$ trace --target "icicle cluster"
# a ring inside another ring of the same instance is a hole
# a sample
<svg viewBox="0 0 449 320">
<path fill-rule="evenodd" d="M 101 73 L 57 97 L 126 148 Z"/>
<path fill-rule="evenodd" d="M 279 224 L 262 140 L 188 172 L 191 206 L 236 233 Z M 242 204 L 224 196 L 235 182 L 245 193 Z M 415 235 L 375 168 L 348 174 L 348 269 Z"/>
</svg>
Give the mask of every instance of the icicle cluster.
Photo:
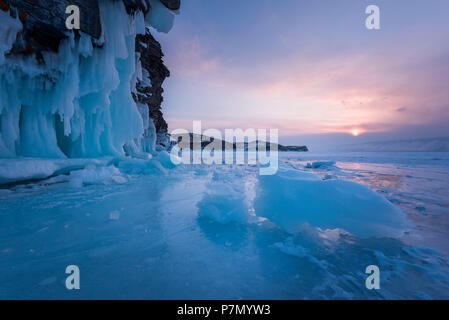
<svg viewBox="0 0 449 320">
<path fill-rule="evenodd" d="M 138 80 L 143 81 L 143 74 L 138 56 L 135 51 L 136 34 L 145 34 L 145 23 L 150 24 L 160 31 L 167 32 L 173 24 L 173 14 L 157 0 L 151 0 L 151 11 L 145 19 L 142 12 L 137 11 L 132 15 L 128 14 L 122 1 L 99 1 L 103 34 L 100 42 L 101 48 L 94 48 L 92 37 L 82 33 L 76 40 L 73 34 L 61 42 L 58 53 L 42 52 L 46 64 L 40 64 L 32 57 L 5 57 L 5 53 L 9 50 L 22 26 L 20 21 L 11 17 L 8 12 L 0 11 L 0 107 L 0 158 L 29 157 L 52 158 L 76 158 L 131 155 L 140 157 L 153 152 L 156 134 L 154 126 L 149 118 L 147 106 L 138 106 L 132 98 L 132 93 Z"/>
</svg>

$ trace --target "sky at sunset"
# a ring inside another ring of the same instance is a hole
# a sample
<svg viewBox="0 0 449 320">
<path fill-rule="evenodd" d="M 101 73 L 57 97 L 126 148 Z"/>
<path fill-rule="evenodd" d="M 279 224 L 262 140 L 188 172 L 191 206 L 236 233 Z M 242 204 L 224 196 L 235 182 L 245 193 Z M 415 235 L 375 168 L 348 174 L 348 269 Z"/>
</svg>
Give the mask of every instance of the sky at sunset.
<svg viewBox="0 0 449 320">
<path fill-rule="evenodd" d="M 445 0 L 389 0 L 339 0 L 185 0 L 170 34 L 155 34 L 164 49 L 166 64 L 171 71 L 171 77 L 165 82 L 165 99 L 163 109 L 171 130 L 178 128 L 192 129 L 192 120 L 202 120 L 204 128 L 279 128 L 282 142 L 291 144 L 316 143 L 320 140 L 339 143 L 449 136 L 449 1 Z M 379 5 L 381 15 L 381 30 L 367 30 L 365 26 L 365 8 L 370 4 Z"/>
</svg>

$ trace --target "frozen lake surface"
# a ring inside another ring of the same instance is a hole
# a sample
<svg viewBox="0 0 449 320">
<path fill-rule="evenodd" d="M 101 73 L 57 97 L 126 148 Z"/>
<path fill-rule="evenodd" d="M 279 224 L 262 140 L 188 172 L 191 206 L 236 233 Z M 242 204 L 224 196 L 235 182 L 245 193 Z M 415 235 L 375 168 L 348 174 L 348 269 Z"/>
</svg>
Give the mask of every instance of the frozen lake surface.
<svg viewBox="0 0 449 320">
<path fill-rule="evenodd" d="M 449 153 L 281 153 L 280 171 L 276 177 L 259 177 L 257 168 L 249 166 L 180 166 L 162 173 L 134 171 L 135 164 L 124 164 L 108 167 L 99 162 L 82 170 L 44 180 L 12 185 L 0 190 L 0 298 L 124 299 L 405 299 L 449 298 Z M 381 269 L 381 289 L 372 291 L 365 288 L 365 267 L 376 264 Z M 68 291 L 65 287 L 67 265 L 78 265 L 81 272 L 81 291 Z"/>
</svg>

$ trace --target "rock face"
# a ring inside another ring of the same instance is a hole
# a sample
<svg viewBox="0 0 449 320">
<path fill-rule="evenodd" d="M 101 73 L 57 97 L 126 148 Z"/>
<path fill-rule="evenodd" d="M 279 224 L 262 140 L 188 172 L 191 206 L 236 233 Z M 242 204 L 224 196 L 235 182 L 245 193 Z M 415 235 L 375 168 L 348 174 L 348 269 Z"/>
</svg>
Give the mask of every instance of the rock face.
<svg viewBox="0 0 449 320">
<path fill-rule="evenodd" d="M 39 56 L 41 51 L 49 50 L 57 52 L 60 41 L 67 37 L 65 25 L 65 20 L 67 16 L 65 12 L 68 5 L 76 5 L 80 8 L 81 20 L 81 31 L 97 39 L 101 36 L 101 25 L 98 0 L 0 0 L 0 7 L 5 10 L 10 9 L 13 17 L 19 16 L 25 28 L 16 43 L 13 52 L 15 54 L 23 53 L 28 54 L 34 53 Z M 134 14 L 137 10 L 147 14 L 151 7 L 150 0 L 122 0 L 129 14 Z M 171 10 L 178 10 L 180 7 L 180 0 L 160 0 L 164 5 Z"/>
<path fill-rule="evenodd" d="M 0 0 L 2 7 L 10 8 L 10 12 L 13 17 L 19 16 L 24 26 L 23 31 L 17 39 L 10 54 L 35 54 L 37 59 L 42 62 L 41 56 L 41 52 L 49 50 L 57 53 L 61 39 L 67 38 L 65 23 L 66 15 L 65 11 L 68 5 L 78 5 L 80 9 L 80 13 L 83 18 L 81 21 L 81 31 L 97 39 L 101 36 L 101 25 L 98 1 L 94 0 L 48 0 L 44 1 L 28 0 Z"/>
<path fill-rule="evenodd" d="M 76 5 L 80 8 L 81 20 L 81 31 L 91 36 L 94 42 L 102 36 L 102 29 L 100 15 L 100 8 L 98 0 L 0 0 L 0 10 L 9 11 L 12 17 L 19 17 L 23 25 L 23 30 L 18 34 L 11 50 L 4 55 L 11 56 L 34 56 L 39 63 L 44 63 L 42 52 L 47 51 L 58 52 L 61 40 L 67 38 L 70 31 L 65 28 L 65 20 L 68 16 L 65 12 L 68 5 Z M 155 125 L 158 137 L 157 142 L 163 146 L 168 145 L 167 124 L 163 117 L 161 107 L 163 90 L 162 85 L 164 81 L 170 74 L 162 59 L 163 55 L 160 44 L 156 41 L 147 27 L 145 35 L 136 35 L 136 53 L 140 54 L 142 66 L 146 79 L 137 82 L 135 93 L 132 93 L 135 101 L 148 106 L 149 114 Z M 122 0 L 129 14 L 134 14 L 138 11 L 143 12 L 145 16 L 151 9 L 151 0 Z M 180 0 L 160 0 L 169 10 L 178 10 L 180 6 Z M 74 35 L 79 36 L 77 30 Z"/>
<path fill-rule="evenodd" d="M 136 86 L 137 94 L 132 93 L 135 101 L 143 104 L 148 105 L 150 117 L 153 121 L 157 132 L 157 143 L 163 146 L 168 146 L 169 140 L 167 133 L 168 127 L 161 110 L 161 105 L 163 101 L 163 90 L 162 85 L 165 79 L 171 74 L 163 62 L 163 53 L 160 45 L 151 34 L 148 28 L 145 35 L 138 35 L 136 39 L 136 52 L 140 53 L 141 64 L 145 74 L 144 78 L 149 78 L 150 81 L 138 81 Z"/>
</svg>

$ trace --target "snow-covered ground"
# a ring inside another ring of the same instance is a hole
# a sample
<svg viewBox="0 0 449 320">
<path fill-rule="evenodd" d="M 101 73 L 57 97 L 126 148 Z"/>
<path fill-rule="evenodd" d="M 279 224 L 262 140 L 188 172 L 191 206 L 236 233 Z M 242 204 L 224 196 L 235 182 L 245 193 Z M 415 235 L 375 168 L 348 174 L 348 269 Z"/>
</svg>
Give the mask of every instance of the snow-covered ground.
<svg viewBox="0 0 449 320">
<path fill-rule="evenodd" d="M 449 153 L 347 153 L 343 154 L 281 153 L 279 173 L 274 176 L 259 176 L 255 166 L 180 166 L 170 169 L 164 159 L 140 160 L 106 159 L 101 161 L 67 160 L 71 163 L 52 163 L 49 169 L 40 161 L 34 169 L 23 160 L 19 180 L 35 179 L 16 184 L 10 170 L 14 160 L 0 160 L 0 176 L 7 176 L 8 186 L 0 190 L 0 298 L 141 298 L 226 299 L 231 298 L 306 299 L 360 298 L 364 299 L 417 298 L 449 298 Z M 78 265 L 81 272 L 81 291 L 68 291 L 65 287 L 67 265 Z M 365 267 L 377 264 L 381 271 L 381 290 L 367 291 Z M 51 178 L 38 181 L 45 173 Z"/>
</svg>

